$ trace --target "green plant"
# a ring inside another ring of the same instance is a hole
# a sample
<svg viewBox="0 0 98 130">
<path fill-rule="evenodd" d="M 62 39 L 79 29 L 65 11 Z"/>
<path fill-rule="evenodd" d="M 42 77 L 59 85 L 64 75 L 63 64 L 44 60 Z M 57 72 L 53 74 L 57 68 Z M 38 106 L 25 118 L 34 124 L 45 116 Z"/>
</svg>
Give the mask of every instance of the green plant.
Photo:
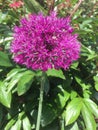
<svg viewBox="0 0 98 130">
<path fill-rule="evenodd" d="M 98 28 L 98 15 L 97 17 L 98 10 L 97 6 L 98 0 L 92 1 L 88 0 L 87 2 L 83 1 L 73 13 L 72 12 L 76 6 L 75 5 L 79 2 L 76 0 L 70 1 L 58 0 L 53 5 L 53 1 L 50 2 L 50 6 L 48 0 L 40 1 L 36 0 L 30 0 L 28 1 L 24 0 L 24 7 L 20 8 L 15 11 L 15 10 L 9 8 L 8 3 L 0 1 L 1 6 L 3 3 L 4 8 L 0 8 L 0 17 L 1 15 L 0 24 L 0 130 L 34 130 L 36 125 L 38 107 L 39 97 L 40 82 L 42 73 L 41 71 L 36 71 L 36 72 L 18 65 L 13 62 L 11 58 L 11 55 L 9 51 L 11 40 L 13 39 L 12 34 L 12 30 L 14 25 L 19 25 L 19 21 L 20 17 L 28 15 L 29 13 L 43 11 L 46 15 L 53 7 L 58 11 L 58 15 L 61 17 L 68 15 L 70 15 L 72 19 L 72 24 L 76 31 L 79 35 L 79 39 L 81 43 L 81 52 L 80 59 L 72 64 L 69 70 L 66 71 L 62 69 L 58 70 L 53 69 L 46 72 L 46 76 L 44 83 L 44 87 L 43 104 L 41 120 L 41 130 L 96 130 L 98 125 L 97 123 L 98 113 L 98 68 L 98 34 L 97 30 Z M 10 0 L 8 1 L 10 4 Z"/>
</svg>

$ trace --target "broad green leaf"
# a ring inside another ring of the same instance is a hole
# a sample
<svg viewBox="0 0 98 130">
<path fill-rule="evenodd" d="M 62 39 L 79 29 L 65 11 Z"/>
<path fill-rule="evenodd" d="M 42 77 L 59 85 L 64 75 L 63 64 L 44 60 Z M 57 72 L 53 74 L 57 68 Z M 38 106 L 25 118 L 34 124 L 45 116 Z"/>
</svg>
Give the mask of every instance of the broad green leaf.
<svg viewBox="0 0 98 130">
<path fill-rule="evenodd" d="M 15 86 L 19 81 L 24 74 L 25 73 L 18 73 L 13 77 L 12 78 L 8 84 L 7 87 L 7 91 L 10 92 Z"/>
<path fill-rule="evenodd" d="M 7 88 L 7 90 L 8 92 L 12 90 L 18 82 L 22 76 L 31 72 L 33 71 L 27 70 L 27 72 L 25 68 L 22 69 L 18 68 L 16 69 L 14 69 L 7 74 L 7 79 L 6 77 L 5 82 L 7 82 L 8 83 Z"/>
<path fill-rule="evenodd" d="M 53 107 L 52 105 L 47 104 L 43 104 L 42 115 L 41 120 L 41 124 L 43 127 L 46 126 L 52 122 L 53 122 L 53 121 L 57 116 L 56 111 Z"/>
<path fill-rule="evenodd" d="M 6 89 L 6 87 L 4 83 L 2 82 L 0 82 L 0 102 L 5 106 L 9 108 L 10 108 L 11 102 L 11 97 L 12 99 L 11 95 L 11 92 L 7 92 Z"/>
<path fill-rule="evenodd" d="M 17 88 L 18 95 L 22 95 L 28 91 L 31 86 L 32 83 L 34 79 L 35 73 L 32 72 L 32 71 L 28 71 L 25 73 L 24 74 L 20 79 L 18 83 Z"/>
<path fill-rule="evenodd" d="M 46 13 L 46 10 L 35 0 L 24 0 L 24 2 L 28 10 L 28 11 L 37 13 L 42 11 L 42 12 Z"/>
<path fill-rule="evenodd" d="M 0 66 L 9 67 L 13 66 L 12 65 L 12 64 L 7 54 L 3 52 L 0 51 Z"/>
<path fill-rule="evenodd" d="M 50 69 L 46 72 L 48 76 L 58 77 L 62 79 L 65 79 L 65 77 L 62 71 L 63 70 Z"/>
<path fill-rule="evenodd" d="M 28 117 L 24 117 L 26 118 L 23 118 L 22 123 L 23 121 L 23 129 L 26 130 L 31 130 L 31 125 L 29 120 Z"/>
<path fill-rule="evenodd" d="M 14 118 L 10 120 L 5 127 L 5 129 L 3 130 L 10 130 L 10 129 L 15 123 L 16 122 L 16 118 Z"/>
<path fill-rule="evenodd" d="M 96 130 L 96 123 L 93 116 L 91 112 L 83 102 L 81 113 L 82 111 L 82 115 L 85 123 L 86 129 L 87 130 Z"/>
<path fill-rule="evenodd" d="M 14 68 L 16 69 L 12 69 L 7 75 L 7 79 L 6 77 L 5 81 L 11 80 L 9 79 L 13 78 L 17 73 L 27 70 L 25 68 L 21 69 L 22 68 Z"/>
<path fill-rule="evenodd" d="M 94 117 L 98 117 L 98 105 L 94 103 L 91 99 L 85 99 L 84 97 L 84 101 L 89 110 L 96 116 Z"/>
<path fill-rule="evenodd" d="M 18 121 L 14 124 L 10 130 L 21 130 L 21 120 L 19 118 Z"/>
<path fill-rule="evenodd" d="M 66 109 L 66 116 L 65 114 L 66 125 L 68 125 L 72 123 L 77 120 L 77 119 L 80 114 L 80 113 L 82 106 L 82 99 L 80 98 L 74 98 L 68 105 Z"/>
</svg>

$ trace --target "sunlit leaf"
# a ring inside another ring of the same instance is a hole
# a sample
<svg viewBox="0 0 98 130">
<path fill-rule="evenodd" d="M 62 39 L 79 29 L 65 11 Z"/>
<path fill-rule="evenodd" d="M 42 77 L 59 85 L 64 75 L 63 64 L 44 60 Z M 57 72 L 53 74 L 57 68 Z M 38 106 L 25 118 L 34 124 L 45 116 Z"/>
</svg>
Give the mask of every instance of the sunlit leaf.
<svg viewBox="0 0 98 130">
<path fill-rule="evenodd" d="M 86 99 L 85 97 L 84 101 L 89 110 L 96 116 L 94 117 L 98 117 L 98 106 L 95 102 L 90 99 Z"/>
<path fill-rule="evenodd" d="M 93 116 L 91 112 L 83 102 L 81 113 L 82 112 L 83 119 L 85 123 L 86 127 L 86 130 L 96 130 L 96 124 Z"/>
<path fill-rule="evenodd" d="M 66 114 L 65 118 L 66 122 L 66 125 L 68 125 L 72 123 L 77 120 L 77 119 L 80 114 L 80 113 L 82 106 L 82 99 L 80 98 L 74 98 L 68 105 L 66 109 Z"/>
<path fill-rule="evenodd" d="M 0 82 L 0 102 L 5 106 L 9 108 L 10 108 L 12 96 L 11 97 L 11 92 L 7 92 L 6 89 L 6 87 L 4 83 L 2 82 Z"/>
<path fill-rule="evenodd" d="M 21 120 L 17 119 L 19 120 L 14 124 L 10 130 L 21 130 Z"/>
<path fill-rule="evenodd" d="M 28 71 L 28 73 L 23 74 L 23 76 L 19 79 L 18 83 L 17 88 L 18 95 L 22 95 L 28 91 L 34 79 L 33 79 L 35 75 L 32 71 Z"/>
<path fill-rule="evenodd" d="M 23 121 L 23 129 L 26 130 L 31 130 L 31 125 L 29 120 L 28 117 L 24 117 L 26 118 L 23 118 L 22 123 Z"/>
<path fill-rule="evenodd" d="M 46 72 L 48 76 L 58 77 L 62 79 L 65 79 L 65 77 L 62 71 L 63 70 L 50 69 Z"/>
</svg>

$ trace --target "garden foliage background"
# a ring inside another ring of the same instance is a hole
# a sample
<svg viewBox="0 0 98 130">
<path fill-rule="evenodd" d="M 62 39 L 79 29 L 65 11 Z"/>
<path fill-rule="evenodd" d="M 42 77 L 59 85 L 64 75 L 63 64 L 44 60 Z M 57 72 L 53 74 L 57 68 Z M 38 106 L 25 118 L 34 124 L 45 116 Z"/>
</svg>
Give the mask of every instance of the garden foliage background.
<svg viewBox="0 0 98 130">
<path fill-rule="evenodd" d="M 73 63 L 70 68 L 66 71 L 62 69 L 58 70 L 53 69 L 46 71 L 47 75 L 45 79 L 45 87 L 43 105 L 41 123 L 41 130 L 97 130 L 98 116 L 98 0 L 56 0 L 54 4 L 53 0 L 22 0 L 20 6 L 14 7 L 10 5 L 16 1 L 12 0 L 0 0 L 0 130 L 34 130 L 36 125 L 37 114 L 39 97 L 40 81 L 41 76 L 42 72 L 40 71 L 33 71 L 28 69 L 13 62 L 11 53 L 10 52 L 10 45 L 13 38 L 12 33 L 13 35 L 13 28 L 15 25 L 19 25 L 20 18 L 25 17 L 33 13 L 37 13 L 41 11 L 45 14 L 48 14 L 50 10 L 55 9 L 58 13 L 59 17 L 64 17 L 70 15 L 72 20 L 72 25 L 75 29 L 75 32 L 79 34 L 79 40 L 81 43 L 81 52 L 79 60 Z"/>
</svg>

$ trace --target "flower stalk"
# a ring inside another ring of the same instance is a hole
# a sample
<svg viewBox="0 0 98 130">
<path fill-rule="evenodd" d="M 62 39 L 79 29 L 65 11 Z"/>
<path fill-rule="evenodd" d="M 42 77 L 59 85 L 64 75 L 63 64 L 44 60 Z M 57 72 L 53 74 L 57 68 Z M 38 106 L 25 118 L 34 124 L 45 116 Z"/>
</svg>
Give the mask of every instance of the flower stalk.
<svg viewBox="0 0 98 130">
<path fill-rule="evenodd" d="M 36 130 L 40 130 L 40 124 L 41 120 L 42 108 L 43 98 L 44 88 L 45 76 L 45 72 L 43 72 L 42 75 L 41 82 L 40 93 L 39 102 L 38 113 L 37 117 Z"/>
</svg>

